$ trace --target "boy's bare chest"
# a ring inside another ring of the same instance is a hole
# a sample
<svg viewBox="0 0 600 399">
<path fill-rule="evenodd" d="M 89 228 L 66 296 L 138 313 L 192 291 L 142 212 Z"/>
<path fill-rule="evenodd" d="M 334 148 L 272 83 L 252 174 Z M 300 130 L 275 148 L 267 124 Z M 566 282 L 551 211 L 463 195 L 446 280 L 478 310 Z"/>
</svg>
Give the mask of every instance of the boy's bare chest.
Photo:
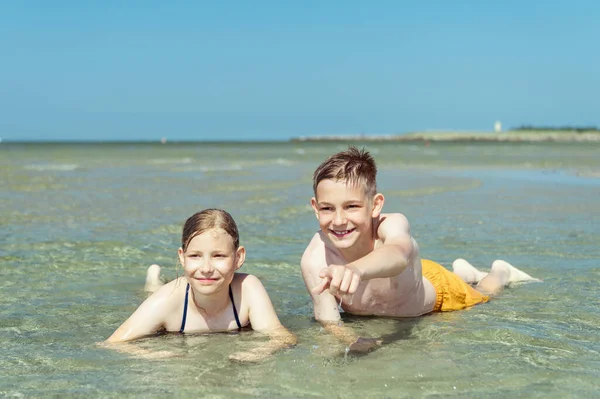
<svg viewBox="0 0 600 399">
<path fill-rule="evenodd" d="M 392 310 L 398 307 L 402 300 L 402 296 L 399 289 L 399 278 L 394 278 L 374 279 L 361 283 L 355 295 L 342 297 L 341 302 L 342 309 L 347 312 L 355 314 L 382 315 L 389 315 Z"/>
</svg>

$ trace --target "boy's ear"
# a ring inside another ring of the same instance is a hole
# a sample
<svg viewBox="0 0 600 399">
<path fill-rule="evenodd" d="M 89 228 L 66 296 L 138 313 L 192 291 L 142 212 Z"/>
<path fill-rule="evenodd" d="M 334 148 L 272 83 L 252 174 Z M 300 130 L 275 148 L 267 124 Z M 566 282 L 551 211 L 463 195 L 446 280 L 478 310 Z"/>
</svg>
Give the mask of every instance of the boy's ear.
<svg viewBox="0 0 600 399">
<path fill-rule="evenodd" d="M 236 252 L 236 270 L 237 270 L 242 267 L 243 264 L 245 260 L 246 252 L 245 248 L 243 246 L 239 246 Z"/>
<path fill-rule="evenodd" d="M 375 218 L 379 217 L 379 216 L 382 211 L 383 206 L 385 201 L 383 194 L 379 193 L 378 193 L 373 197 L 373 202 L 372 217 Z"/>
<path fill-rule="evenodd" d="M 312 197 L 311 200 L 311 205 L 314 211 L 315 211 L 315 215 L 317 219 L 319 218 L 318 211 L 318 205 L 317 201 L 315 197 Z"/>
</svg>

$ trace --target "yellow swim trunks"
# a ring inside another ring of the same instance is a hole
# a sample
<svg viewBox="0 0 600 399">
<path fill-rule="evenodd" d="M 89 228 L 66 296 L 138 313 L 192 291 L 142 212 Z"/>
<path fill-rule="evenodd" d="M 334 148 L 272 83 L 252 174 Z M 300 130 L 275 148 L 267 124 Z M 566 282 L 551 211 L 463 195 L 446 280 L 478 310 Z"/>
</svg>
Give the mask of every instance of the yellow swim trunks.
<svg viewBox="0 0 600 399">
<path fill-rule="evenodd" d="M 436 303 L 433 312 L 439 312 L 452 311 L 464 309 L 478 304 L 487 302 L 490 298 L 482 294 L 463 281 L 459 276 L 451 272 L 437 263 L 430 260 L 422 259 L 422 268 L 423 276 L 427 278 L 432 284 L 436 291 Z"/>
</svg>

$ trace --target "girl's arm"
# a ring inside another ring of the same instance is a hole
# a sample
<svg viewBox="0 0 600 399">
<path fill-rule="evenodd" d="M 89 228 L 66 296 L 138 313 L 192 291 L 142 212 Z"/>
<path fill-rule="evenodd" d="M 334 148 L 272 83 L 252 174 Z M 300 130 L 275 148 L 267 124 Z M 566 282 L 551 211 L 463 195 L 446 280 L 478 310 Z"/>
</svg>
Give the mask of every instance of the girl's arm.
<svg viewBox="0 0 600 399">
<path fill-rule="evenodd" d="M 270 339 L 264 344 L 247 351 L 236 353 L 230 356 L 231 360 L 256 362 L 264 359 L 273 353 L 281 349 L 295 345 L 297 341 L 296 336 L 284 327 L 280 322 L 269 297 L 264 287 L 258 278 L 249 274 L 242 282 L 242 287 L 243 299 L 249 303 L 249 317 L 252 329 L 258 332 L 267 334 Z"/>
<path fill-rule="evenodd" d="M 143 302 L 136 310 L 106 341 L 106 343 L 117 343 L 134 340 L 139 338 L 157 333 L 163 329 L 167 317 L 171 312 L 176 304 L 176 295 L 172 295 L 175 288 L 172 284 L 168 284 L 162 287 Z"/>
<path fill-rule="evenodd" d="M 171 295 L 175 287 L 168 283 L 169 288 L 162 287 L 143 302 L 129 318 L 105 341 L 98 344 L 99 346 L 116 350 L 123 353 L 149 359 L 163 358 L 176 356 L 177 355 L 169 351 L 154 351 L 139 347 L 129 341 L 155 334 L 164 328 L 166 317 L 172 310 L 175 303 L 176 295 Z"/>
</svg>

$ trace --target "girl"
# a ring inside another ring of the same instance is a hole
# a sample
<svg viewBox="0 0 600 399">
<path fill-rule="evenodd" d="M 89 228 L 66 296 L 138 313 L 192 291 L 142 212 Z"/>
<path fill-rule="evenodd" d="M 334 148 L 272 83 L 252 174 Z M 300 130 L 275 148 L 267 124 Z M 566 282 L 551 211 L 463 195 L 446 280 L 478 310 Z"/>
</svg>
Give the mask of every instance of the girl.
<svg viewBox="0 0 600 399">
<path fill-rule="evenodd" d="M 159 332 L 202 333 L 234 331 L 251 326 L 253 330 L 269 334 L 270 339 L 266 344 L 232 356 L 233 360 L 258 361 L 281 348 L 296 344 L 296 337 L 282 326 L 265 289 L 257 277 L 235 272 L 243 265 L 245 258 L 245 248 L 239 245 L 239 236 L 236 223 L 228 212 L 217 209 L 206 209 L 188 218 L 183 228 L 181 247 L 177 251 L 185 275 L 159 287 L 153 287 L 157 290 L 107 339 L 107 343 L 117 343 L 132 340 Z M 149 268 L 156 272 L 157 266 L 153 265 Z"/>
</svg>

